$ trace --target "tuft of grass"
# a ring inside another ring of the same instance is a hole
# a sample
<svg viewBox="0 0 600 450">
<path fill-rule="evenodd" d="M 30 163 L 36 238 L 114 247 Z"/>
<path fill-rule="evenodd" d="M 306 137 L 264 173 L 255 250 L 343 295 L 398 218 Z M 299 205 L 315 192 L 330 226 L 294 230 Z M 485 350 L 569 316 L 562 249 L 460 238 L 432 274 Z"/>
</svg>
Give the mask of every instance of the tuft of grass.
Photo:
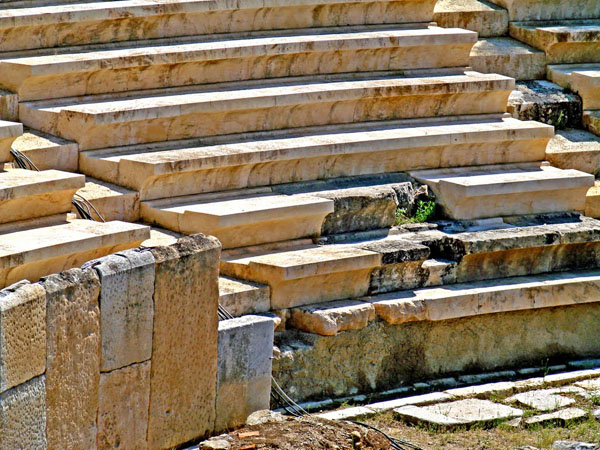
<svg viewBox="0 0 600 450">
<path fill-rule="evenodd" d="M 409 216 L 408 212 L 405 208 L 401 208 L 397 209 L 396 214 L 395 225 L 399 225 L 415 223 L 422 223 L 426 222 L 434 216 L 435 214 L 436 205 L 434 201 L 418 201 L 417 205 L 417 209 L 413 217 Z"/>
</svg>

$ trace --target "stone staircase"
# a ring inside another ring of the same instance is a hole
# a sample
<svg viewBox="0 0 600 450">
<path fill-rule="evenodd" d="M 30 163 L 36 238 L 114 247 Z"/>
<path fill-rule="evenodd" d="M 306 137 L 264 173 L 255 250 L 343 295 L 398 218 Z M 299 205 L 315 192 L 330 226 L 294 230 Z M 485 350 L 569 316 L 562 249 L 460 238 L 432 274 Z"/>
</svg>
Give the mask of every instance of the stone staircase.
<svg viewBox="0 0 600 450">
<path fill-rule="evenodd" d="M 392 298 L 402 303 L 393 315 L 413 314 L 416 321 L 434 320 L 432 315 L 411 313 L 426 299 L 438 297 L 437 285 L 462 295 L 442 297 L 455 318 L 577 303 L 577 298 L 516 304 L 514 284 L 547 296 L 559 291 L 562 279 L 578 279 L 577 271 L 599 266 L 600 223 L 570 212 L 584 210 L 586 192 L 594 183 L 594 176 L 576 170 L 553 167 L 544 162 L 547 144 L 554 134 L 552 126 L 507 117 L 505 107 L 516 82 L 509 76 L 471 70 L 476 32 L 433 25 L 435 0 L 259 0 L 241 2 L 196 0 L 92 2 L 45 2 L 39 0 L 0 3 L 0 88 L 7 90 L 6 104 L 18 97 L 18 119 L 39 144 L 23 147 L 39 167 L 64 169 L 75 142 L 79 151 L 78 170 L 93 179 L 83 191 L 109 216 L 156 225 L 177 233 L 217 235 L 224 247 L 221 262 L 221 302 L 236 315 L 272 312 L 283 337 L 299 332 L 332 336 L 343 330 L 361 331 L 372 322 L 391 327 L 410 320 L 386 321 L 382 306 Z M 79 256 L 52 267 L 60 269 L 145 240 L 149 232 L 142 224 L 74 222 L 12 233 L 8 257 L 9 281 L 30 273 L 41 275 L 39 260 L 59 258 L 38 244 L 44 237 L 20 239 L 19 233 L 35 232 L 59 241 L 61 255 L 78 248 Z M 393 228 L 398 209 L 413 210 L 432 192 L 448 222 Z M 48 170 L 62 182 L 48 182 L 63 198 L 48 215 L 68 212 L 73 191 L 84 187 L 83 176 Z M 503 31 L 492 22 L 505 12 L 486 5 L 480 25 L 492 36 Z M 496 305 L 479 308 L 478 294 L 491 291 Z M 514 66 L 530 64 L 531 60 L 518 58 Z M 41 185 L 43 172 L 30 172 Z M 471 306 L 459 307 L 467 296 Z"/>
</svg>

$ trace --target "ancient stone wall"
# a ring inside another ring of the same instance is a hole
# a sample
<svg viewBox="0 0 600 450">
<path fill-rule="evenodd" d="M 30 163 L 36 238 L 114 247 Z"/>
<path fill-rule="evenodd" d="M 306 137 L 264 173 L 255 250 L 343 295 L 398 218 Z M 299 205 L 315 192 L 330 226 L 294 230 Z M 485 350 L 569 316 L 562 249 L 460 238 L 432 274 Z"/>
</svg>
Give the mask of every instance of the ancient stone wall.
<svg viewBox="0 0 600 450">
<path fill-rule="evenodd" d="M 236 424 L 248 408 L 268 407 L 269 398 L 273 325 L 269 319 L 247 317 L 240 325 L 232 321 L 227 325 L 223 345 L 244 344 L 240 354 L 231 348 L 222 348 L 219 353 L 231 358 L 222 365 L 231 369 L 221 376 L 221 382 L 241 392 L 260 387 L 263 399 L 256 404 L 250 399 L 236 412 L 236 404 L 221 404 L 223 418 L 217 415 L 218 270 L 221 245 L 216 238 L 197 235 L 180 239 L 173 245 L 125 251 L 92 261 L 83 267 L 46 277 L 37 283 L 21 282 L 0 291 L 0 449 L 91 449 L 100 448 L 155 449 L 170 448 L 216 431 L 215 423 Z M 249 361 L 247 351 L 258 346 L 266 355 L 262 359 Z"/>
</svg>

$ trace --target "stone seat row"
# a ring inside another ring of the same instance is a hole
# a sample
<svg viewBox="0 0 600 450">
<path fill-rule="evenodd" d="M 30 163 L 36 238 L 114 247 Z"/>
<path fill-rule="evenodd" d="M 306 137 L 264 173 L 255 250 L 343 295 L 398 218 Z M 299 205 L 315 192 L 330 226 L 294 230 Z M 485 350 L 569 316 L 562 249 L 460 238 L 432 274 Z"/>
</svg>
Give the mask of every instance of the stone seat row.
<svg viewBox="0 0 600 450">
<path fill-rule="evenodd" d="M 313 314 L 325 320 L 335 318 L 335 309 L 351 306 L 365 313 L 364 301 L 339 304 L 339 300 L 359 298 L 367 294 L 375 295 L 372 300 L 380 303 L 389 323 L 400 323 L 413 320 L 440 320 L 459 317 L 464 313 L 463 306 L 480 314 L 500 311 L 476 312 L 481 289 L 495 296 L 499 309 L 525 295 L 520 286 L 513 291 L 514 284 L 533 283 L 529 287 L 540 288 L 541 304 L 523 304 L 517 308 L 559 306 L 542 297 L 552 295 L 544 290 L 548 285 L 558 293 L 564 284 L 572 284 L 579 294 L 558 296 L 563 305 L 583 301 L 597 301 L 598 297 L 585 282 L 580 283 L 578 271 L 598 267 L 597 251 L 600 245 L 600 222 L 593 219 L 571 217 L 558 219 L 546 218 L 547 224 L 539 225 L 527 219 L 515 219 L 514 223 L 481 230 L 469 226 L 465 231 L 435 230 L 408 232 L 394 229 L 388 237 L 317 246 L 309 240 L 266 245 L 225 251 L 221 263 L 221 274 L 239 280 L 221 279 L 221 290 L 224 303 L 238 314 L 273 311 L 283 319 L 299 315 Z M 436 319 L 426 313 L 428 298 L 439 302 L 438 309 L 447 301 L 446 313 L 457 308 L 453 317 L 447 316 Z M 333 333 L 309 329 L 304 330 L 323 334 L 334 334 L 342 329 L 336 328 Z M 465 298 L 465 305 L 454 297 Z M 292 321 L 290 326 L 303 328 Z M 504 298 L 507 291 L 511 291 L 509 298 Z M 597 271 L 593 274 L 597 283 Z M 516 279 L 510 277 L 534 277 Z"/>
<path fill-rule="evenodd" d="M 69 2 L 54 4 L 32 1 L 6 2 L 0 3 L 0 51 L 7 51 L 64 46 L 196 35 L 264 30 L 277 30 L 314 27 L 395 23 L 430 22 L 436 0 L 357 0 L 350 2 L 338 0 L 254 0 L 242 2 L 227 0 L 120 0 L 108 2 Z"/>
</svg>

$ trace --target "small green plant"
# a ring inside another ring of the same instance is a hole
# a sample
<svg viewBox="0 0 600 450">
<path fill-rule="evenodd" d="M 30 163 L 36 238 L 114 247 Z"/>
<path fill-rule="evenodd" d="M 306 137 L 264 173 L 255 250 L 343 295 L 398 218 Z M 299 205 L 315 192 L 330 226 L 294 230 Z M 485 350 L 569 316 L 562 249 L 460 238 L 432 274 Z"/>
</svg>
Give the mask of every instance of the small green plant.
<svg viewBox="0 0 600 450">
<path fill-rule="evenodd" d="M 436 205 L 434 201 L 418 201 L 416 210 L 414 216 L 411 217 L 408 213 L 407 209 L 403 208 L 398 208 L 396 212 L 396 216 L 395 225 L 398 225 L 414 223 L 422 223 L 427 221 L 433 217 L 435 213 Z"/>
</svg>

